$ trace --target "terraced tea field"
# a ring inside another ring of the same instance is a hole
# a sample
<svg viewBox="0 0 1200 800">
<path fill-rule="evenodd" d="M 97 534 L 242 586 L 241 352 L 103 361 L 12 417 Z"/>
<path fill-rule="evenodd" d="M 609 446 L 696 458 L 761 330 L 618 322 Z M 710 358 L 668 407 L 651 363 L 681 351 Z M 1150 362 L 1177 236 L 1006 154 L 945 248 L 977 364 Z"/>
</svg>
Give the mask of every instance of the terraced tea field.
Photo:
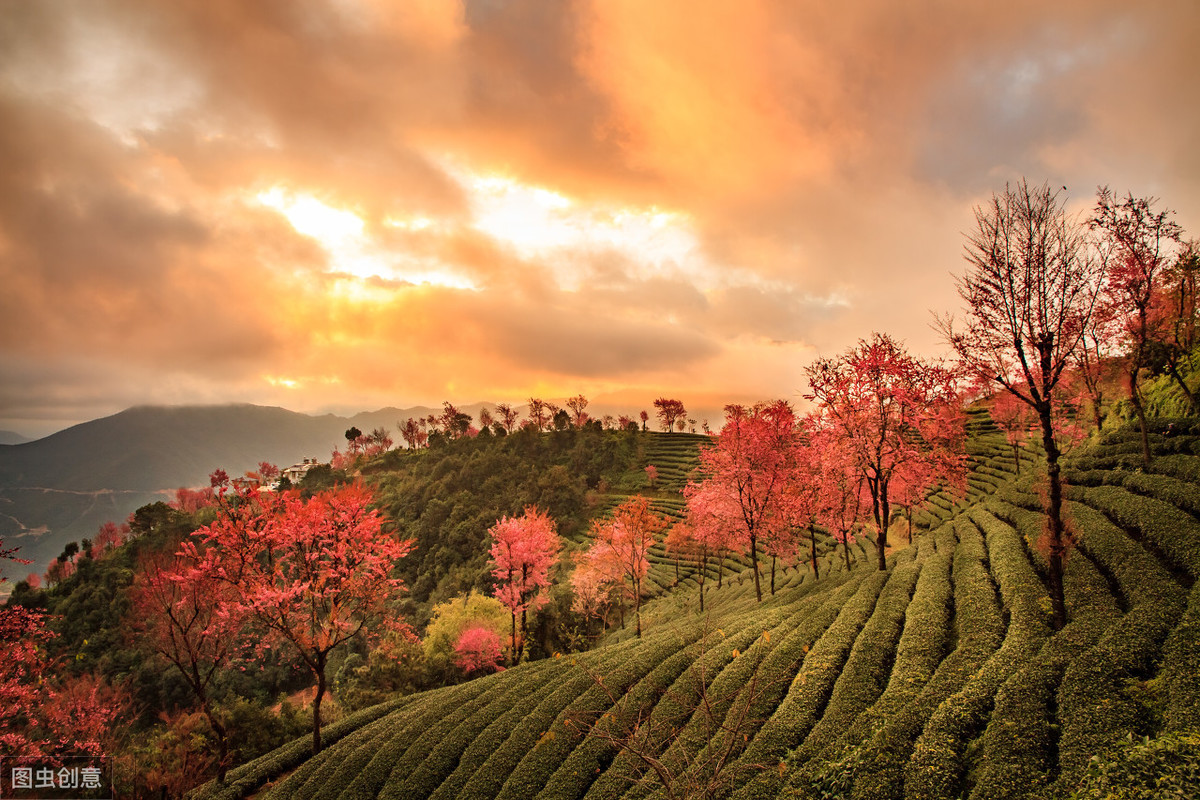
<svg viewBox="0 0 1200 800">
<path fill-rule="evenodd" d="M 819 582 L 805 567 L 788 569 L 773 595 L 756 604 L 749 570 L 741 563 L 717 586 L 707 581 L 706 614 L 697 612 L 695 576 L 684 567 L 676 586 L 674 561 L 656 552 L 643 641 L 615 633 L 590 652 L 530 663 L 471 682 L 394 700 L 328 726 L 324 752 L 310 758 L 306 738 L 231 772 L 227 786 L 201 789 L 203 798 L 384 798 L 594 800 L 703 796 L 750 798 L 1016 798 L 1070 792 L 1093 756 L 1129 736 L 1196 728 L 1200 704 L 1200 423 L 1178 424 L 1153 436 L 1156 457 L 1149 471 L 1140 470 L 1137 435 L 1122 431 L 1068 464 L 1068 511 L 1078 544 L 1066 563 L 1067 626 L 1053 630 L 1044 559 L 1037 545 L 1043 522 L 1032 468 L 1016 480 L 1011 449 L 983 416 L 973 419 L 970 484 L 965 498 L 935 494 L 917 519 L 916 536 L 890 553 L 887 572 L 873 570 L 864 545 L 849 571 L 825 540 Z M 655 506 L 665 514 L 680 515 L 682 503 L 673 496 L 695 464 L 695 438 L 668 433 L 650 438 L 644 456 L 660 470 Z"/>
</svg>

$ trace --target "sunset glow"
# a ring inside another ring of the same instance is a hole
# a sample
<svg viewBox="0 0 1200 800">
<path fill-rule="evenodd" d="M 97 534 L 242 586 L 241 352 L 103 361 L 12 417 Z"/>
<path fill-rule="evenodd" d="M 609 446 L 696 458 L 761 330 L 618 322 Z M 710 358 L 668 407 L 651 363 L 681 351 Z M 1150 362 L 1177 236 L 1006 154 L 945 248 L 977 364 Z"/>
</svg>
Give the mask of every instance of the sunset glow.
<svg viewBox="0 0 1200 800">
<path fill-rule="evenodd" d="M 951 310 L 973 207 L 1021 176 L 1067 188 L 1072 209 L 1087 209 L 1099 185 L 1159 197 L 1192 237 L 1200 224 L 1199 114 L 1179 91 L 1198 72 L 1195 3 L 1171 2 L 1140 8 L 1114 1 L 996 6 L 870 3 L 851 12 L 827 4 L 574 2 L 566 3 L 386 3 L 247 4 L 18 2 L 0 34 L 0 99 L 6 121 L 0 221 L 0 428 L 38 435 L 138 403 L 274 402 L 300 411 L 504 401 L 582 393 L 640 407 L 664 393 L 709 404 L 802 396 L 804 363 L 884 330 L 925 356 L 943 352 L 928 312 Z"/>
</svg>

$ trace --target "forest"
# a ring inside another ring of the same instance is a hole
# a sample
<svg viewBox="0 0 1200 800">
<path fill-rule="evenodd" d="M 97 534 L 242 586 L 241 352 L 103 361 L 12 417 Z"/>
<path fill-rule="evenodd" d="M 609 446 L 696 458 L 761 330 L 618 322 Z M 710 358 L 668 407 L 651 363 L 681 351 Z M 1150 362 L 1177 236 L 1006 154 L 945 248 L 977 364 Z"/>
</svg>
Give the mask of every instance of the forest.
<svg viewBox="0 0 1200 800">
<path fill-rule="evenodd" d="M 0 569 L 15 585 L 0 613 L 0 754 L 65 770 L 73 758 L 95 758 L 118 797 L 758 798 L 1157 797 L 1194 794 L 1200 762 L 1200 419 L 1196 297 L 1200 250 L 1156 200 L 1100 190 L 1088 215 L 1071 216 L 1061 193 L 1020 181 L 977 208 L 958 287 L 962 308 L 934 315 L 948 355 L 922 358 L 882 331 L 808 365 L 805 397 L 726 405 L 724 420 L 696 422 L 674 396 L 627 416 L 590 418 L 586 396 L 495 405 L 474 419 L 446 401 L 442 414 L 403 421 L 395 432 L 346 430 L 346 446 L 292 485 L 272 463 L 237 477 L 215 468 L 208 487 L 187 487 L 70 546 L 43 571 L 0 542 Z"/>
</svg>

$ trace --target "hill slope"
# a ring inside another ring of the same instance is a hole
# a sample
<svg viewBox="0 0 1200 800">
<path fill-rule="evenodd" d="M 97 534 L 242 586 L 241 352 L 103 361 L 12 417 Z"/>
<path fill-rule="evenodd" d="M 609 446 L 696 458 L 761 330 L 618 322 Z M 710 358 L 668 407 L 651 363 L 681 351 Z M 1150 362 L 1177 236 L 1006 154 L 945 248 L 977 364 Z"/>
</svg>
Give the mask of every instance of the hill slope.
<svg viewBox="0 0 1200 800">
<path fill-rule="evenodd" d="M 1072 464 L 1069 508 L 1079 544 L 1065 575 L 1069 623 L 1059 632 L 1051 628 L 1044 564 L 1036 543 L 1043 523 L 1031 478 L 1014 480 L 1011 450 L 983 424 L 972 441 L 971 490 L 965 499 L 934 496 L 914 544 L 891 554 L 888 572 L 873 571 L 864 557 L 848 572 L 831 556 L 819 582 L 805 568 L 790 572 L 775 595 L 757 605 L 747 571 L 710 591 L 707 616 L 695 611 L 693 583 L 648 603 L 646 639 L 617 641 L 581 655 L 534 662 L 466 684 L 398 699 L 330 727 L 325 752 L 309 759 L 301 741 L 230 773 L 230 786 L 201 790 L 201 797 L 241 797 L 267 781 L 278 781 L 264 797 L 631 798 L 657 796 L 668 779 L 678 796 L 714 786 L 718 797 L 974 798 L 1026 797 L 1070 789 L 1092 757 L 1126 738 L 1195 727 L 1200 701 L 1200 430 L 1193 420 L 1155 435 L 1156 460 L 1149 473 L 1125 468 L 1137 459 L 1136 435 L 1120 432 Z M 615 743 L 629 741 L 655 760 L 656 770 Z"/>
</svg>

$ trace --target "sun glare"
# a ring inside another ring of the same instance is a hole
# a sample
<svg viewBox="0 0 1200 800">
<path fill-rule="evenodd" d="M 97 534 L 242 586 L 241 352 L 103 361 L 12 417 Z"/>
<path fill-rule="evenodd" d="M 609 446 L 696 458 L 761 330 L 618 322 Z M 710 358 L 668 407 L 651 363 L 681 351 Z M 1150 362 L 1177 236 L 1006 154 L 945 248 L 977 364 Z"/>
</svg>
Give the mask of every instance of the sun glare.
<svg viewBox="0 0 1200 800">
<path fill-rule="evenodd" d="M 352 212 L 332 207 L 311 196 L 286 193 L 283 189 L 277 187 L 257 195 L 257 199 L 263 204 L 282 213 L 297 232 L 315 239 L 327 247 L 342 241 L 363 236 L 364 221 Z"/>
</svg>

